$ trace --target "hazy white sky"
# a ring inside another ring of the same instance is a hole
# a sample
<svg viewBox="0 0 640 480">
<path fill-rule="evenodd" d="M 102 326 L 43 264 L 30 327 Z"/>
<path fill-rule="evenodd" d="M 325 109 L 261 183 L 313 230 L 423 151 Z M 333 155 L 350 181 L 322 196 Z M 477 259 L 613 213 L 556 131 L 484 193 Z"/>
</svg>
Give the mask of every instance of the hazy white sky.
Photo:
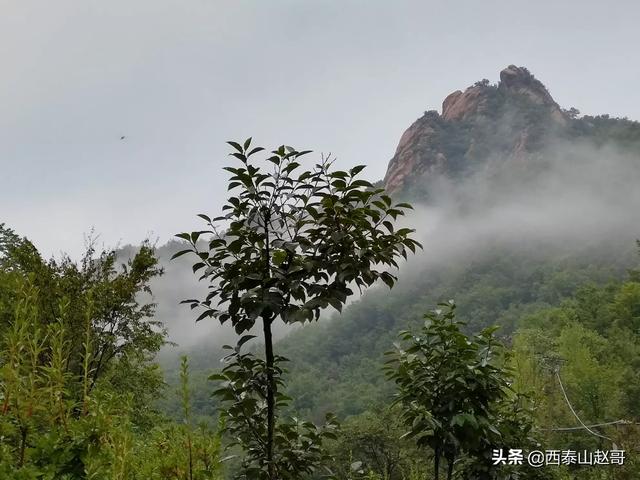
<svg viewBox="0 0 640 480">
<path fill-rule="evenodd" d="M 462 1 L 144 0 L 0 0 L 0 220 L 33 240 L 46 255 L 67 251 L 75 255 L 82 250 L 83 234 L 94 226 L 105 244 L 136 243 L 150 235 L 164 242 L 177 232 L 198 227 L 197 212 L 217 213 L 225 193 L 225 177 L 220 168 L 230 161 L 224 141 L 252 136 L 268 148 L 282 143 L 336 154 L 344 166 L 366 162 L 369 179 L 380 179 L 404 129 L 427 109 L 439 109 L 445 95 L 485 77 L 496 82 L 500 70 L 510 63 L 526 66 L 547 85 L 562 107 L 574 106 L 588 114 L 604 113 L 640 119 L 640 65 L 637 61 L 637 29 L 640 7 L 637 1 L 522 1 L 512 0 Z"/>
</svg>

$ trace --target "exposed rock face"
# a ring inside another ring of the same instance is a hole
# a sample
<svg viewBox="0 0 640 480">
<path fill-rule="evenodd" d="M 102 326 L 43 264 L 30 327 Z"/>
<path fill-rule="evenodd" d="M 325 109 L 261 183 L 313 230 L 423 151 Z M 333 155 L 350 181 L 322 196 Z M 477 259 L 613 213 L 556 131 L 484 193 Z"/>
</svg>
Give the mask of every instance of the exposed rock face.
<svg viewBox="0 0 640 480">
<path fill-rule="evenodd" d="M 539 103 L 557 106 L 555 102 L 544 85 L 531 74 L 526 68 L 511 65 L 500 72 L 500 88 L 508 89 L 526 95 L 531 98 L 534 102 Z"/>
<path fill-rule="evenodd" d="M 563 129 L 568 124 L 568 118 L 551 96 L 545 86 L 525 68 L 511 65 L 500 72 L 500 82 L 493 86 L 486 79 L 462 91 L 458 90 L 445 97 L 442 106 L 442 114 L 430 111 L 411 125 L 401 138 L 394 156 L 390 162 L 384 182 L 388 192 L 398 192 L 431 174 L 452 174 L 497 153 L 504 157 L 525 161 L 529 151 L 538 139 L 550 131 Z"/>
<path fill-rule="evenodd" d="M 473 86 L 462 92 L 458 90 L 447 96 L 444 101 L 442 107 L 442 118 L 449 121 L 456 120 L 462 120 L 474 114 L 481 109 L 484 97 L 483 94 L 483 88 L 479 86 Z"/>
<path fill-rule="evenodd" d="M 526 68 L 511 65 L 500 72 L 500 82 L 499 87 L 527 97 L 534 103 L 548 107 L 554 120 L 564 125 L 567 119 L 559 106 L 552 97 L 545 86 L 530 73 Z"/>
<path fill-rule="evenodd" d="M 429 172 L 439 173 L 446 160 L 443 154 L 433 147 L 438 146 L 438 133 L 437 112 L 427 112 L 423 117 L 419 119 L 406 130 L 402 136 L 394 156 L 389 165 L 384 181 L 386 189 L 390 192 L 401 190 L 405 185 L 406 179 L 418 172 L 422 174 Z M 426 157 L 430 160 L 425 161 Z"/>
</svg>

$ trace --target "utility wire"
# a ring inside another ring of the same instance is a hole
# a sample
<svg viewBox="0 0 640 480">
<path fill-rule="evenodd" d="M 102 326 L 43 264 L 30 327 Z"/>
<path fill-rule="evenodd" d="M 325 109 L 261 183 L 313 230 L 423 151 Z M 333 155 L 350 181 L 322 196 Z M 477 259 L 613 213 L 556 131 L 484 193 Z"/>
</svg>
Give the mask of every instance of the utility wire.
<svg viewBox="0 0 640 480">
<path fill-rule="evenodd" d="M 562 382 L 559 373 L 559 367 L 555 372 L 561 389 L 567 404 L 569 408 L 575 417 L 582 426 L 582 428 L 586 430 L 593 435 L 602 438 L 606 439 L 613 442 L 614 441 L 610 438 L 593 431 L 586 425 L 584 423 L 577 414 L 574 409 L 569 400 Z M 576 427 L 579 429 L 581 427 Z"/>
<path fill-rule="evenodd" d="M 622 420 L 618 420 L 604 423 L 589 425 L 586 427 L 592 428 L 605 426 L 616 425 L 639 425 L 638 423 L 630 422 L 631 421 L 620 419 Z M 579 426 L 577 427 L 568 427 L 550 428 L 546 428 L 540 429 L 546 431 L 564 431 L 583 430 L 585 427 Z"/>
</svg>

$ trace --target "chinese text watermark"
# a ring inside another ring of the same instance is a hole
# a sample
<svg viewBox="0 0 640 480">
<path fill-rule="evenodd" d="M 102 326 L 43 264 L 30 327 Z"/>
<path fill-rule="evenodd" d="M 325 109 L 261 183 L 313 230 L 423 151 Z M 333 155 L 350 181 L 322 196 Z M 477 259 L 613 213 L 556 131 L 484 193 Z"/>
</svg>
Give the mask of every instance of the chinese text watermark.
<svg viewBox="0 0 640 480">
<path fill-rule="evenodd" d="M 584 450 L 580 451 L 572 450 L 534 450 L 526 452 L 521 449 L 494 449 L 492 452 L 492 461 L 494 466 L 501 465 L 528 465 L 533 467 L 569 465 L 623 465 L 625 458 L 625 450 L 600 450 L 590 451 Z"/>
</svg>

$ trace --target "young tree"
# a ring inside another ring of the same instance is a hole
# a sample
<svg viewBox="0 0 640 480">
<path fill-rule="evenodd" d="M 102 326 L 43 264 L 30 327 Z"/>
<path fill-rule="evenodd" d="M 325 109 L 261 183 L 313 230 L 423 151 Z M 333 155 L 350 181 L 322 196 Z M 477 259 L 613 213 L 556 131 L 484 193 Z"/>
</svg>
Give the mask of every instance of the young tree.
<svg viewBox="0 0 640 480">
<path fill-rule="evenodd" d="M 38 312 L 35 324 L 38 328 L 47 329 L 64 317 L 65 340 L 69 350 L 65 368 L 77 380 L 87 371 L 87 383 L 82 389 L 77 381 L 69 385 L 73 396 L 82 399 L 85 393 L 91 393 L 101 381 L 108 384 L 115 390 L 132 392 L 135 397 L 136 411 L 140 413 L 135 420 L 147 421 L 152 410 L 149 400 L 156 397 L 162 386 L 162 380 L 158 368 L 151 360 L 164 344 L 166 332 L 160 322 L 153 319 L 155 304 L 143 302 L 145 293 L 151 294 L 150 281 L 161 273 L 153 246 L 145 241 L 132 258 L 120 264 L 116 251 L 97 252 L 90 244 L 80 261 L 76 262 L 67 256 L 60 259 L 45 260 L 31 242 L 0 224 L 0 345 L 16 316 L 15 307 L 20 290 L 25 283 L 32 284 L 34 290 L 29 306 Z M 90 354 L 86 355 L 87 334 L 91 345 Z"/>
<path fill-rule="evenodd" d="M 407 345 L 388 353 L 390 357 L 386 367 L 388 375 L 398 386 L 397 400 L 404 408 L 403 418 L 410 429 L 408 435 L 415 438 L 418 446 L 431 448 L 433 452 L 434 479 L 438 480 L 441 457 L 447 461 L 447 480 L 452 479 L 455 462 L 464 454 L 478 457 L 486 455 L 500 440 L 498 406 L 508 398 L 508 374 L 499 364 L 503 351 L 502 345 L 493 337 L 494 328 L 485 330 L 476 336 L 469 338 L 460 330 L 462 323 L 455 320 L 455 303 L 440 304 L 443 309 L 427 314 L 424 326 L 419 333 L 401 332 L 400 337 Z M 476 478 L 493 478 L 488 476 Z"/>
<path fill-rule="evenodd" d="M 423 460 L 422 453 L 410 439 L 400 439 L 405 430 L 405 426 L 401 417 L 401 409 L 386 406 L 359 415 L 350 417 L 341 425 L 335 441 L 330 443 L 329 447 L 332 454 L 332 463 L 338 479 L 357 478 L 372 478 L 388 480 L 405 480 L 409 478 L 415 478 L 420 472 L 427 471 L 428 463 Z"/>
<path fill-rule="evenodd" d="M 410 237 L 411 228 L 394 229 L 393 221 L 411 206 L 403 203 L 394 205 L 383 189 L 375 189 L 369 182 L 356 178 L 365 166 L 357 166 L 347 171 L 332 170 L 332 160 L 323 158 L 312 170 L 302 169 L 300 161 L 309 152 L 281 146 L 266 159 L 269 170 L 255 161 L 254 155 L 264 150 L 260 147 L 252 148 L 250 138 L 242 144 L 230 142 L 241 165 L 224 169 L 231 173 L 229 189 L 237 192 L 223 208 L 224 215 L 212 219 L 206 215 L 200 214 L 210 229 L 177 235 L 191 244 L 189 248 L 179 252 L 174 257 L 192 252 L 198 256 L 198 262 L 193 265 L 194 272 L 203 271 L 201 278 L 211 282 L 207 298 L 184 301 L 194 308 L 203 308 L 198 320 L 215 317 L 222 323 L 231 322 L 239 336 L 251 329 L 257 321 L 261 321 L 264 338 L 265 401 L 266 431 L 258 442 L 264 449 L 264 478 L 274 480 L 284 475 L 274 459 L 274 433 L 276 426 L 276 403 L 278 386 L 271 326 L 277 318 L 289 323 L 317 320 L 322 309 L 331 306 L 340 311 L 355 287 L 361 289 L 373 285 L 379 278 L 391 288 L 397 278 L 383 268 L 397 267 L 398 256 L 407 256 L 407 249 L 413 251 L 420 245 Z M 216 229 L 220 221 L 227 227 L 223 234 Z M 206 249 L 200 240 L 203 235 L 208 235 Z"/>
</svg>

